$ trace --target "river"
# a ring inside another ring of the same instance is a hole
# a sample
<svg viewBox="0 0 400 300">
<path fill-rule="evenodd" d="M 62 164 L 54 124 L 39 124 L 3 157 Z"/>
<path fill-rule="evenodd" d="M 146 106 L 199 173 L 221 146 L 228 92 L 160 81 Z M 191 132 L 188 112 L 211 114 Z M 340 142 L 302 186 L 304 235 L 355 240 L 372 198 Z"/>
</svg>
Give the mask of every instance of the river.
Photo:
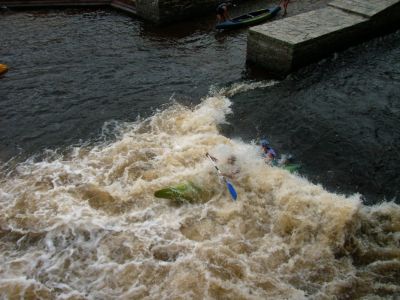
<svg viewBox="0 0 400 300">
<path fill-rule="evenodd" d="M 245 64 L 246 30 L 219 34 L 212 29 L 213 17 L 160 28 L 108 9 L 68 9 L 8 12 L 0 14 L 0 62 L 10 65 L 10 71 L 0 79 L 0 158 L 2 162 L 0 185 L 0 296 L 10 299 L 309 299 L 395 297 L 399 294 L 399 258 L 400 207 L 390 199 L 398 195 L 399 151 L 400 31 L 352 48 L 294 73 L 281 81 L 265 77 L 262 72 Z M 292 155 L 301 168 L 296 174 L 263 163 L 257 139 L 267 137 L 279 153 Z M 175 201 L 153 197 L 156 190 L 188 181 L 199 187 L 199 194 L 191 201 Z M 211 162 L 205 156 L 206 151 L 218 158 L 218 165 L 225 171 L 225 161 L 234 154 L 237 172 L 230 181 L 238 193 L 238 201 L 232 201 L 224 183 L 220 181 Z M 319 7 L 322 2 L 311 1 L 304 9 Z"/>
</svg>

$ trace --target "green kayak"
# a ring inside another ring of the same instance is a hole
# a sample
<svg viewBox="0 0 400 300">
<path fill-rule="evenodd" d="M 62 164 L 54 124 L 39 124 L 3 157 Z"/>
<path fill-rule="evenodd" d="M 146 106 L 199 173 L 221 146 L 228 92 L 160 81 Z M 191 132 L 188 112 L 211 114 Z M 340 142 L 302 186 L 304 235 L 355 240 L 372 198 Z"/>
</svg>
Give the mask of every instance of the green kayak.
<svg viewBox="0 0 400 300">
<path fill-rule="evenodd" d="M 286 164 L 282 166 L 280 166 L 284 169 L 292 173 L 295 172 L 297 172 L 301 167 L 301 165 L 299 164 Z"/>
<path fill-rule="evenodd" d="M 192 182 L 188 181 L 189 182 L 182 183 L 175 186 L 170 186 L 156 191 L 154 194 L 155 197 L 160 198 L 168 199 L 180 202 L 193 202 L 200 199 L 201 194 L 202 190 Z"/>
</svg>

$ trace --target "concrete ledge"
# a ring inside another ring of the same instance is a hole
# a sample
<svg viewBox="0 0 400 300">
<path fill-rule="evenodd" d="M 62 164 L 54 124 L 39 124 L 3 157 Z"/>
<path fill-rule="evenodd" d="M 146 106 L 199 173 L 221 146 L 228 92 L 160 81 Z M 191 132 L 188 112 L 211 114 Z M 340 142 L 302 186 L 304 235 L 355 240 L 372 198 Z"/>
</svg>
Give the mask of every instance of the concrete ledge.
<svg viewBox="0 0 400 300">
<path fill-rule="evenodd" d="M 400 27 L 400 0 L 335 0 L 328 7 L 255 27 L 249 30 L 247 45 L 247 60 L 263 67 L 272 73 L 278 75 L 285 75 L 296 69 L 318 60 L 336 51 L 341 50 L 391 29 Z"/>
</svg>

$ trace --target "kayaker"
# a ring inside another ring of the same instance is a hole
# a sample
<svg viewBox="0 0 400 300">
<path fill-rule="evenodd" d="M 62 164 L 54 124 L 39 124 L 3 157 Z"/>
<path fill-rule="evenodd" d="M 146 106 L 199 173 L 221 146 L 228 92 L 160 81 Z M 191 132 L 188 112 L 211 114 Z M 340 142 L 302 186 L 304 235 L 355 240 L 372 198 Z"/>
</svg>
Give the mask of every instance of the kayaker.
<svg viewBox="0 0 400 300">
<path fill-rule="evenodd" d="M 226 170 L 224 174 L 223 172 L 224 176 L 225 176 L 229 178 L 234 179 L 235 175 L 238 175 L 236 174 L 240 173 L 240 169 L 236 164 L 236 158 L 234 155 L 232 155 L 227 158 Z"/>
<path fill-rule="evenodd" d="M 224 2 L 220 4 L 219 4 L 216 10 L 217 22 L 218 23 L 220 23 L 230 19 L 230 17 L 228 11 L 228 7 L 232 5 L 232 2 Z"/>
<path fill-rule="evenodd" d="M 270 145 L 268 140 L 266 139 L 262 139 L 260 142 L 260 144 L 263 150 L 263 156 L 267 162 L 273 162 L 277 157 L 277 155 L 275 151 Z"/>
<path fill-rule="evenodd" d="M 284 17 L 287 13 L 287 8 L 290 1 L 291 0 L 281 0 L 280 2 L 280 6 L 283 7 L 284 11 L 283 15 Z"/>
</svg>

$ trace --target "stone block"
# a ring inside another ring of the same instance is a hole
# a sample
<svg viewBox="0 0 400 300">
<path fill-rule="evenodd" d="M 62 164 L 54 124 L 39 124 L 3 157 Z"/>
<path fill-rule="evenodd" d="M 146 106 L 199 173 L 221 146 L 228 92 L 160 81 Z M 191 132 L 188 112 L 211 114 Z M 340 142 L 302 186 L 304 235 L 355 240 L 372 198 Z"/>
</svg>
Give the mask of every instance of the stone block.
<svg viewBox="0 0 400 300">
<path fill-rule="evenodd" d="M 383 32 L 386 27 L 399 27 L 400 22 L 394 22 L 400 20 L 400 0 L 335 0 L 328 7 L 257 26 L 250 29 L 248 34 L 247 49 L 247 60 L 263 67 L 277 75 L 285 75 L 296 69 L 318 60 L 336 51 L 342 50 Z"/>
<path fill-rule="evenodd" d="M 371 18 L 378 14 L 379 14 L 395 5 L 400 2 L 397 0 L 334 0 L 327 5 L 343 10 L 350 13 L 358 14 L 362 16 L 367 18 Z"/>
</svg>

